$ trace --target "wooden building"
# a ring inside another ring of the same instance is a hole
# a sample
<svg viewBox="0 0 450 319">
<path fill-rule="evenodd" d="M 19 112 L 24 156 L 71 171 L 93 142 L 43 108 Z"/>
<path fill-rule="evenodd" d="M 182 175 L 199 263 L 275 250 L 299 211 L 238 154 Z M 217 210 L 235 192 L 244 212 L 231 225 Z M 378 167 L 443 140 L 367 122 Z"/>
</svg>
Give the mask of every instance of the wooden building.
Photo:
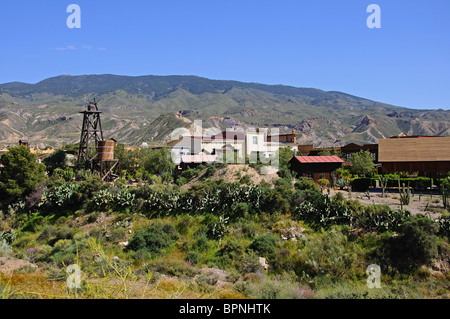
<svg viewBox="0 0 450 319">
<path fill-rule="evenodd" d="M 353 143 L 350 143 L 346 145 L 340 148 L 340 149 L 342 153 L 345 157 L 347 162 L 351 162 L 351 157 L 353 153 L 358 153 L 361 151 L 366 151 L 370 152 L 373 160 L 376 165 L 378 162 L 378 144 L 367 144 L 361 145 Z"/>
<path fill-rule="evenodd" d="M 394 137 L 387 139 L 379 140 L 379 161 L 382 165 L 382 173 L 408 172 L 411 173 L 418 172 L 420 176 L 439 178 L 445 177 L 450 171 L 450 137 L 405 136 L 400 137 Z"/>
<path fill-rule="evenodd" d="M 297 172 L 298 176 L 306 177 L 312 179 L 316 182 L 322 178 L 328 179 L 330 182 L 332 179 L 332 173 L 342 166 L 344 162 L 342 159 L 337 156 L 294 156 L 290 162 L 290 166 L 291 170 Z"/>
<path fill-rule="evenodd" d="M 280 143 L 285 144 L 295 144 L 297 143 L 296 136 L 296 131 L 294 130 L 291 131 L 293 132 L 286 134 L 272 135 L 268 135 L 267 138 L 267 142 L 272 142 L 273 138 L 276 142 Z"/>
</svg>

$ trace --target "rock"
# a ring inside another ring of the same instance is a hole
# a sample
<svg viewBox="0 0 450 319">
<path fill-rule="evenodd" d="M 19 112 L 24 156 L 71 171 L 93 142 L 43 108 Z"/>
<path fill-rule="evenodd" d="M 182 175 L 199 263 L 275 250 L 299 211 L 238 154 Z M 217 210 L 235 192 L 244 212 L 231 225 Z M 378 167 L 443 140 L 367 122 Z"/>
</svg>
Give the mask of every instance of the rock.
<svg viewBox="0 0 450 319">
<path fill-rule="evenodd" d="M 201 273 L 210 276 L 214 278 L 218 281 L 226 281 L 228 276 L 228 272 L 225 271 L 220 269 L 214 268 L 206 268 L 206 267 L 201 269 Z"/>
<path fill-rule="evenodd" d="M 262 279 L 263 278 L 262 274 L 258 273 L 248 273 L 243 276 L 243 281 L 245 282 L 249 281 L 252 282 L 256 282 Z"/>
<path fill-rule="evenodd" d="M 269 266 L 269 264 L 268 264 L 266 259 L 262 257 L 259 257 L 259 261 L 262 267 L 266 270 L 268 270 Z"/>
<path fill-rule="evenodd" d="M 128 241 L 124 242 L 119 242 L 118 245 L 120 247 L 127 247 L 128 245 Z"/>
<path fill-rule="evenodd" d="M 30 267 L 36 269 L 38 268 L 38 266 L 29 262 L 25 260 L 15 258 L 11 257 L 0 257 L 0 273 L 7 274 L 11 274 L 16 270 L 20 269 L 24 267 Z"/>
<path fill-rule="evenodd" d="M 303 235 L 304 228 L 291 227 L 280 231 L 281 235 L 281 239 L 286 240 L 290 239 L 294 241 L 295 241 Z"/>
</svg>

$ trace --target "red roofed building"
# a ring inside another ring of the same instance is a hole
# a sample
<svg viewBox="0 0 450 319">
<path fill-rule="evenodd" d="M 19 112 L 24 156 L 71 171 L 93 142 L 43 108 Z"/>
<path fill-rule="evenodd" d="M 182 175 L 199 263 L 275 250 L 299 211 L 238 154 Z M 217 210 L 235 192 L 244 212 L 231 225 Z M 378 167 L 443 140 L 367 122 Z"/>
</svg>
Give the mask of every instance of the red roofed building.
<svg viewBox="0 0 450 319">
<path fill-rule="evenodd" d="M 332 181 L 332 173 L 342 166 L 344 162 L 342 159 L 337 156 L 295 156 L 291 159 L 290 164 L 291 170 L 297 172 L 298 176 L 310 178 L 317 182 L 318 180 L 324 178 Z"/>
</svg>

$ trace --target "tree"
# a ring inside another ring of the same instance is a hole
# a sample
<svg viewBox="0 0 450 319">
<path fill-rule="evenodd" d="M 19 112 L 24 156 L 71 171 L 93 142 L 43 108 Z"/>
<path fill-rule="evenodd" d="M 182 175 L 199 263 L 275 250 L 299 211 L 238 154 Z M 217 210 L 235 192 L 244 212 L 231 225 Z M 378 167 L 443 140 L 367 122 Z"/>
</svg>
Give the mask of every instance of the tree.
<svg viewBox="0 0 450 319">
<path fill-rule="evenodd" d="M 289 169 L 289 163 L 292 158 L 293 158 L 294 154 L 294 153 L 291 148 L 287 147 L 281 147 L 276 151 L 272 165 L 278 165 L 279 170 L 280 169 L 284 168 Z"/>
<path fill-rule="evenodd" d="M 66 167 L 66 154 L 63 150 L 59 150 L 45 158 L 43 161 L 50 175 L 52 175 L 55 169 L 59 168 L 61 169 L 65 169 Z"/>
<path fill-rule="evenodd" d="M 171 153 L 169 149 L 165 147 L 158 150 L 153 150 L 149 152 L 144 152 L 139 160 L 141 161 L 140 166 L 144 167 L 146 171 L 152 174 L 157 174 L 163 176 L 167 175 L 166 173 L 171 174 L 175 167 L 175 164 L 173 163 Z"/>
<path fill-rule="evenodd" d="M 31 153 L 27 146 L 22 145 L 20 146 L 9 148 L 9 152 L 5 153 L 0 157 L 0 161 L 4 166 L 0 172 L 0 202 L 3 204 L 13 202 L 30 194 L 46 178 L 45 172 L 46 168 L 44 164 L 41 164 L 36 161 L 36 155 Z"/>
<path fill-rule="evenodd" d="M 366 151 L 361 151 L 357 153 L 352 154 L 351 163 L 351 171 L 354 175 L 355 174 L 361 175 L 365 177 L 374 173 L 375 169 L 373 159 L 371 154 L 369 151 L 365 150 Z"/>
<path fill-rule="evenodd" d="M 135 174 L 137 170 L 138 152 L 137 150 L 127 150 L 124 144 L 117 144 L 114 151 L 115 153 L 115 158 L 119 159 L 120 165 L 122 170 L 127 172 L 132 175 L 134 175 Z"/>
<path fill-rule="evenodd" d="M 333 149 L 323 149 L 325 150 L 321 150 L 318 154 L 320 156 L 337 156 L 344 160 L 345 160 L 345 157 L 341 150 Z"/>
<path fill-rule="evenodd" d="M 318 180 L 317 183 L 319 186 L 321 190 L 321 194 L 325 188 L 330 184 L 329 180 L 322 178 Z"/>
</svg>

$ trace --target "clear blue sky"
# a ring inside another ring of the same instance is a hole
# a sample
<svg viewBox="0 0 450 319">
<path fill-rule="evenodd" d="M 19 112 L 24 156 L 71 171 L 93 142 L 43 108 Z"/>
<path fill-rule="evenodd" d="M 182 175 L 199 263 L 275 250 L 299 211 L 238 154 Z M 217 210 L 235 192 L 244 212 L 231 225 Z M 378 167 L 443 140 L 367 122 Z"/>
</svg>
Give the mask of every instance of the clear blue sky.
<svg viewBox="0 0 450 319">
<path fill-rule="evenodd" d="M 208 78 L 298 86 L 341 91 L 382 102 L 414 108 L 437 108 L 450 109 L 450 1 L 446 0 L 370 0 L 293 0 L 289 1 L 237 0 L 176 0 L 153 1 L 149 0 L 38 0 L 2 0 L 0 6 L 0 83 L 15 81 L 35 83 L 48 77 L 64 74 L 78 75 L 85 74 L 158 75 L 196 75 Z M 67 6 L 73 2 L 81 7 L 81 29 L 70 29 L 66 26 Z M 381 29 L 368 29 L 366 8 L 371 2 L 381 6 Z"/>
</svg>

